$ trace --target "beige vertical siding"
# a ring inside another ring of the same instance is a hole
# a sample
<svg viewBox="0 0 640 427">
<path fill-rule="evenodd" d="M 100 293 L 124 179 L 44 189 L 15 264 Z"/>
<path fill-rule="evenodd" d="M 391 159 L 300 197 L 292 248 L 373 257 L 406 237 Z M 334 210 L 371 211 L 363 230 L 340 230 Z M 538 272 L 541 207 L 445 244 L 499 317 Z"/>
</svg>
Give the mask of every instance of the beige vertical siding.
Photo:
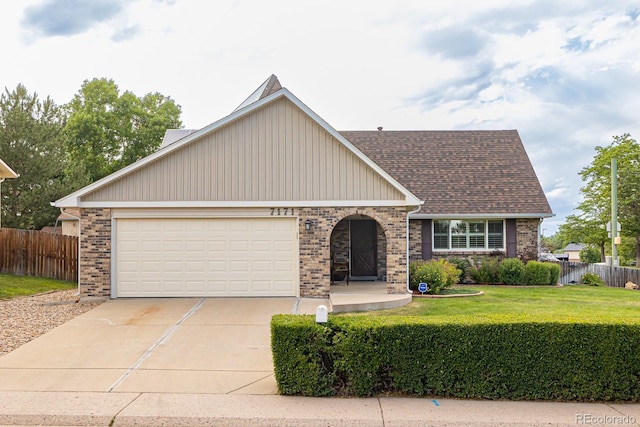
<svg viewBox="0 0 640 427">
<path fill-rule="evenodd" d="M 106 186 L 84 196 L 82 201 L 284 201 L 307 200 L 405 200 L 402 194 L 286 98 L 279 99 L 170 153 Z"/>
</svg>

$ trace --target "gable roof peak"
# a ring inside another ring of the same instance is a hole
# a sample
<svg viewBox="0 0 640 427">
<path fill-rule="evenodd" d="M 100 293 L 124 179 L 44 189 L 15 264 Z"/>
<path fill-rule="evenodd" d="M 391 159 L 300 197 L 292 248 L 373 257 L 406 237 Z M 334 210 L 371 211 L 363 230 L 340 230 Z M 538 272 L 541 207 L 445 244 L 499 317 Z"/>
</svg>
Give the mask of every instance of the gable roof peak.
<svg viewBox="0 0 640 427">
<path fill-rule="evenodd" d="M 1 182 L 6 178 L 18 178 L 20 174 L 18 174 L 11 169 L 1 158 L 0 161 L 0 182 Z"/>
<path fill-rule="evenodd" d="M 280 90 L 282 87 L 277 77 L 273 74 L 263 83 L 246 99 L 235 109 L 232 111 L 235 112 Z"/>
</svg>

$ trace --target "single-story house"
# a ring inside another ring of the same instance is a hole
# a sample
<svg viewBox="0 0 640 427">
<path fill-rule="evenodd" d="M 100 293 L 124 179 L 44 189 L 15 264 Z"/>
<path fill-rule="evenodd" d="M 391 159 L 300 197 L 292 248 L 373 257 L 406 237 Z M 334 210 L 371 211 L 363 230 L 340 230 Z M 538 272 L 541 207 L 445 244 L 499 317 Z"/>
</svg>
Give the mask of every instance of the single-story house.
<svg viewBox="0 0 640 427">
<path fill-rule="evenodd" d="M 383 131 L 337 131 L 271 76 L 231 114 L 199 130 L 170 130 L 158 151 L 55 202 L 56 207 L 79 210 L 80 261 L 79 286 L 83 295 L 121 297 L 241 296 L 286 296 L 325 297 L 330 294 L 333 264 L 347 265 L 350 280 L 384 280 L 389 293 L 406 293 L 408 261 L 444 257 L 497 255 L 536 259 L 541 220 L 553 215 L 517 131 Z"/>
<path fill-rule="evenodd" d="M 587 245 L 579 243 L 570 243 L 563 249 L 563 253 L 568 256 L 568 262 L 580 262 L 580 252 L 588 247 Z"/>
<path fill-rule="evenodd" d="M 14 179 L 19 177 L 19 175 L 15 172 L 0 158 L 0 186 L 5 179 Z M 1 225 L 1 200 L 2 202 L 1 194 L 1 190 L 0 193 L 0 227 Z"/>
</svg>

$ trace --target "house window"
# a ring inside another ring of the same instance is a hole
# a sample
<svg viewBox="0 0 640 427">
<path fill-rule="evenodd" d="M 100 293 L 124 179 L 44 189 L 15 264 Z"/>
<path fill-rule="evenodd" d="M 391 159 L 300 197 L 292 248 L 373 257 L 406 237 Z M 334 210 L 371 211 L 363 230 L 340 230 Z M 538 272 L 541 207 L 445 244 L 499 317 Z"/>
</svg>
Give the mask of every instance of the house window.
<svg viewBox="0 0 640 427">
<path fill-rule="evenodd" d="M 433 220 L 433 246 L 434 250 L 483 250 L 504 249 L 504 220 Z"/>
</svg>

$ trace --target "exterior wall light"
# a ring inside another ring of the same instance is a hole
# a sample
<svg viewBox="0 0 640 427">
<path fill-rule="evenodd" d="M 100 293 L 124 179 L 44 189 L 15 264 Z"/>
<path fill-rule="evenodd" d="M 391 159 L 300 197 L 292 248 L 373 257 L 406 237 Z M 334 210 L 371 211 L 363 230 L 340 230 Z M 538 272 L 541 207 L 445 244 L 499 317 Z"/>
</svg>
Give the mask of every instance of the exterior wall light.
<svg viewBox="0 0 640 427">
<path fill-rule="evenodd" d="M 309 219 L 307 219 L 304 224 L 305 224 L 305 227 L 306 231 L 310 231 L 312 223 L 313 222 Z"/>
</svg>

